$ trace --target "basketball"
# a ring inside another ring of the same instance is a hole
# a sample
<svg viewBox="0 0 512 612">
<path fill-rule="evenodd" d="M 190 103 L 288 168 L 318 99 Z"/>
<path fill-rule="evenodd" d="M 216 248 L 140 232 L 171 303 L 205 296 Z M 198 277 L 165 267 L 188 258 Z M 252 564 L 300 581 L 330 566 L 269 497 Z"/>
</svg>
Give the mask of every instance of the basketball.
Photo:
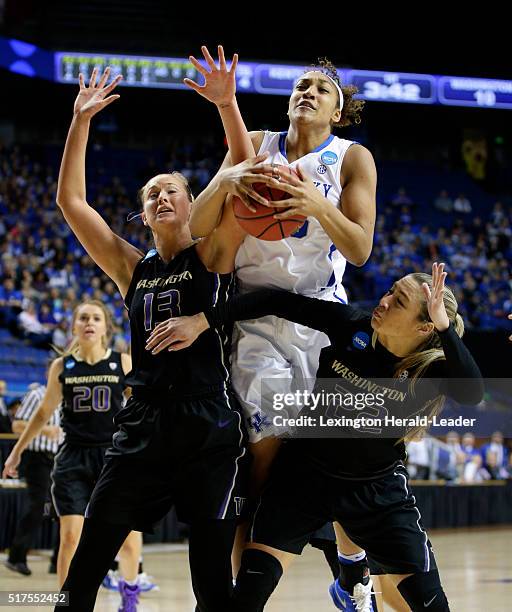
<svg viewBox="0 0 512 612">
<path fill-rule="evenodd" d="M 265 206 L 251 199 L 251 204 L 256 208 L 254 212 L 250 211 L 239 198 L 235 197 L 233 203 L 235 217 L 242 228 L 251 235 L 259 239 L 269 241 L 276 241 L 291 236 L 301 228 L 306 218 L 302 214 L 286 219 L 275 219 L 274 215 L 289 209 Z M 263 183 L 254 183 L 253 187 L 255 191 L 269 201 L 281 201 L 291 198 L 290 194 L 277 188 L 273 188 Z M 298 176 L 295 170 L 289 166 L 277 165 L 281 175 L 288 173 Z"/>
</svg>

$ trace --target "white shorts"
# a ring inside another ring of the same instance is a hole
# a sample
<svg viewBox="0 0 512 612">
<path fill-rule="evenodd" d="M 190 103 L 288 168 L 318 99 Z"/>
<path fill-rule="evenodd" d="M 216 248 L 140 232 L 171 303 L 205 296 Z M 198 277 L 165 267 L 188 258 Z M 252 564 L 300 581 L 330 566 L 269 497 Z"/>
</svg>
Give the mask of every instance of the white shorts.
<svg viewBox="0 0 512 612">
<path fill-rule="evenodd" d="M 314 385 L 319 363 L 319 356 L 322 349 L 330 344 L 328 337 L 323 333 L 293 322 L 273 316 L 268 316 L 257 319 L 238 322 L 234 326 L 232 364 L 231 370 L 233 387 L 242 407 L 250 442 L 254 443 L 270 435 L 275 435 L 282 432 L 272 426 L 272 411 L 266 411 L 262 401 L 262 379 L 276 379 L 276 388 L 283 393 L 292 393 L 298 390 L 312 391 Z M 288 416 L 294 416 L 301 410 L 301 404 L 287 407 Z"/>
</svg>

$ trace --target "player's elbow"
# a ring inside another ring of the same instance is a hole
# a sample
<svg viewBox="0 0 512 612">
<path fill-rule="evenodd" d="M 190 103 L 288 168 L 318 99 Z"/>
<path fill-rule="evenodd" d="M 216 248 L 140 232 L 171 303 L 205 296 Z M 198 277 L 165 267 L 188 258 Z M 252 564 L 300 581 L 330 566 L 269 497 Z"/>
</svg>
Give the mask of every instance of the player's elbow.
<svg viewBox="0 0 512 612">
<path fill-rule="evenodd" d="M 87 204 L 84 200 L 73 195 L 62 191 L 58 191 L 56 197 L 56 201 L 57 205 L 63 213 L 79 207 L 83 206 Z"/>
<path fill-rule="evenodd" d="M 347 260 L 353 265 L 357 267 L 361 267 L 365 265 L 369 258 L 371 253 L 371 246 L 368 248 L 360 248 L 355 250 Z"/>
</svg>

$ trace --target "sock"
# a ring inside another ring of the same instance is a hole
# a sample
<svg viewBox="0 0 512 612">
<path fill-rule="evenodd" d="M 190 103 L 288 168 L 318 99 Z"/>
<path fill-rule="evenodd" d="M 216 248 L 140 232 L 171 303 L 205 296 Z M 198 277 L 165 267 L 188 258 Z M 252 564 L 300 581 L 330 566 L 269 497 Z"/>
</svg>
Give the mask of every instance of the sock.
<svg viewBox="0 0 512 612">
<path fill-rule="evenodd" d="M 124 580 L 125 584 L 133 588 L 135 588 L 137 585 L 137 578 L 133 579 L 135 580 Z"/>
<path fill-rule="evenodd" d="M 338 559 L 341 564 L 349 564 L 358 562 L 364 560 L 366 557 L 366 552 L 364 551 L 350 555 L 344 554 L 338 550 Z"/>
</svg>

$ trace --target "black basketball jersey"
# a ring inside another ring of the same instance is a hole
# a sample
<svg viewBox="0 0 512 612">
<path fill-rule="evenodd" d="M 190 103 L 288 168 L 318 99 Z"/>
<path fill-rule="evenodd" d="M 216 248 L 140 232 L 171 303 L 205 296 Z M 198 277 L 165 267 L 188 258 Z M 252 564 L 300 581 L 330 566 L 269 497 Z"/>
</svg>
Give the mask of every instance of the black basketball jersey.
<svg viewBox="0 0 512 612">
<path fill-rule="evenodd" d="M 171 392 L 186 395 L 226 389 L 229 381 L 229 361 L 231 337 L 231 326 L 207 330 L 188 348 L 175 352 L 165 350 L 155 355 L 145 349 L 146 342 L 155 325 L 172 317 L 196 314 L 214 305 L 226 303 L 233 290 L 234 275 L 210 273 L 199 258 L 194 245 L 185 249 L 166 264 L 155 250 L 151 250 L 136 266 L 125 301 L 130 318 L 133 368 L 126 381 L 136 395 Z"/>
<path fill-rule="evenodd" d="M 374 402 L 355 408 L 353 403 L 337 405 L 333 416 L 351 418 L 362 415 L 368 418 L 380 418 L 384 423 L 387 416 L 403 417 L 418 414 L 438 396 L 447 396 L 463 404 L 477 404 L 483 397 L 483 383 L 478 366 L 452 326 L 439 334 L 445 358 L 431 363 L 422 376 L 423 385 L 411 393 L 408 374 L 395 378 L 395 370 L 401 358 L 391 353 L 378 340 L 374 345 L 372 341 L 373 331 L 370 314 L 351 306 L 271 289 L 267 289 L 237 296 L 224 306 L 205 312 L 212 327 L 232 321 L 251 319 L 268 315 L 275 315 L 321 331 L 328 335 L 331 345 L 322 349 L 314 392 L 320 399 L 323 393 L 337 393 L 354 397 L 380 393 L 384 403 Z M 395 465 L 405 459 L 405 443 L 399 440 L 407 431 L 402 432 L 398 438 L 386 437 L 386 431 L 378 427 L 355 428 L 336 424 L 334 437 L 327 437 L 326 428 L 311 429 L 311 436 L 290 442 L 328 474 L 345 478 L 374 478 L 393 470 Z M 330 406 L 328 401 L 313 411 L 306 407 L 303 414 L 315 415 L 322 411 L 330 413 Z"/>
<path fill-rule="evenodd" d="M 102 360 L 92 365 L 71 355 L 63 357 L 63 370 L 59 377 L 63 392 L 63 399 L 61 409 L 61 425 L 66 435 L 66 442 L 83 446 L 109 446 L 115 429 L 112 418 L 121 410 L 123 399 L 123 391 L 125 387 L 125 377 L 122 366 L 121 354 L 109 349 Z"/>
</svg>

